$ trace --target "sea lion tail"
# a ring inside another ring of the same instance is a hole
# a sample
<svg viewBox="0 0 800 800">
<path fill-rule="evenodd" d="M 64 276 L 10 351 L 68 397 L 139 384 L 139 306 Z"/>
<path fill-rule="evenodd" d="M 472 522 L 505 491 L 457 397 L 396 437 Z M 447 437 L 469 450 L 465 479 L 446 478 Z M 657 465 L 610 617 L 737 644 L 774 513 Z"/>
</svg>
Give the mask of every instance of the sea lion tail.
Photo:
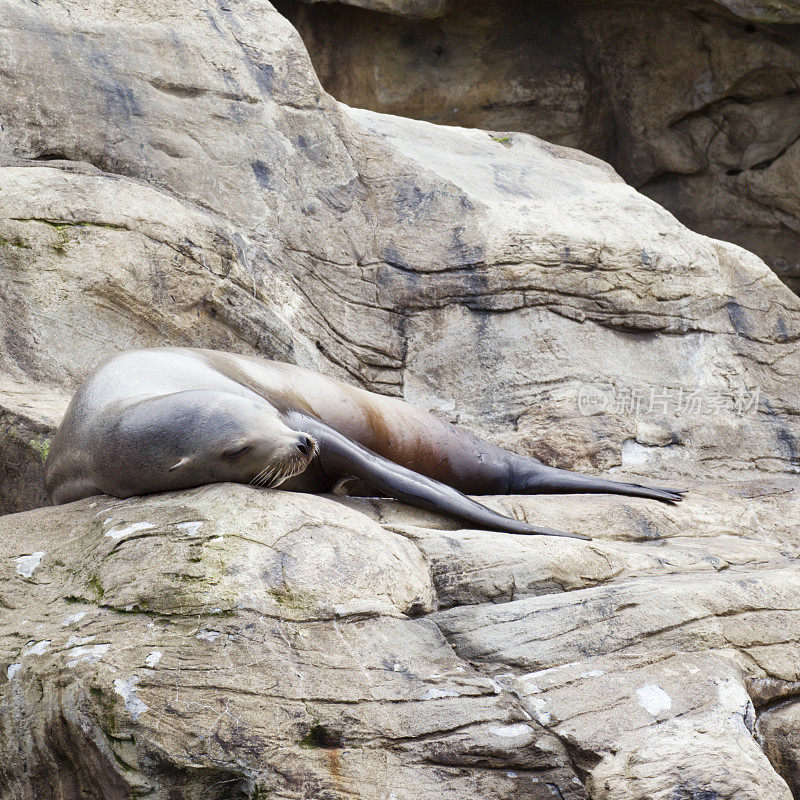
<svg viewBox="0 0 800 800">
<path fill-rule="evenodd" d="M 684 490 L 651 487 L 639 484 L 618 482 L 547 466 L 530 459 L 525 459 L 524 465 L 516 464 L 512 465 L 509 492 L 514 493 L 534 494 L 543 493 L 605 493 L 654 499 L 667 503 L 674 504 L 680 502 L 685 494 Z"/>
</svg>

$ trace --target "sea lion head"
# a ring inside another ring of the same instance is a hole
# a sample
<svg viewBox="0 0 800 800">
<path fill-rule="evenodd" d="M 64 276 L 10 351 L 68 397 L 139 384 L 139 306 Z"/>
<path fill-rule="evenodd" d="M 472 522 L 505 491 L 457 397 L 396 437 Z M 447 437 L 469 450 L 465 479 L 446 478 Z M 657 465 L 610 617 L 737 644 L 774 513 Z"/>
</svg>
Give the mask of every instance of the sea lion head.
<svg viewBox="0 0 800 800">
<path fill-rule="evenodd" d="M 121 463 L 137 473 L 140 484 L 145 471 L 163 489 L 178 489 L 218 482 L 241 482 L 263 487 L 273 487 L 304 471 L 317 452 L 316 442 L 306 434 L 292 429 L 283 422 L 277 409 L 265 400 L 219 391 L 193 390 L 147 399 L 119 416 L 113 437 L 115 444 L 123 443 L 126 451 L 120 452 L 119 446 L 110 446 L 107 456 L 118 471 Z"/>
<path fill-rule="evenodd" d="M 223 395 L 206 404 L 200 411 L 195 412 L 195 435 L 186 436 L 185 447 L 178 460 L 165 466 L 170 474 L 196 475 L 203 478 L 203 482 L 235 481 L 263 487 L 274 487 L 305 470 L 317 451 L 316 442 L 306 434 L 292 429 L 283 422 L 277 410 L 268 402 L 235 395 Z"/>
</svg>

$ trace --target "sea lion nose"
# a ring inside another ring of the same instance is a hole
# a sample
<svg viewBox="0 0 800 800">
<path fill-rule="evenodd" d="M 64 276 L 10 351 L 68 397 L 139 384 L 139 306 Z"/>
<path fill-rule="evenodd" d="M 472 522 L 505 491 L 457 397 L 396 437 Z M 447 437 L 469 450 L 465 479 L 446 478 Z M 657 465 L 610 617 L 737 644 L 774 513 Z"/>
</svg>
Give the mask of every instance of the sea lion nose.
<svg viewBox="0 0 800 800">
<path fill-rule="evenodd" d="M 314 444 L 313 440 L 306 435 L 300 433 L 299 440 L 296 444 L 297 449 L 305 456 L 306 456 L 313 450 Z"/>
</svg>

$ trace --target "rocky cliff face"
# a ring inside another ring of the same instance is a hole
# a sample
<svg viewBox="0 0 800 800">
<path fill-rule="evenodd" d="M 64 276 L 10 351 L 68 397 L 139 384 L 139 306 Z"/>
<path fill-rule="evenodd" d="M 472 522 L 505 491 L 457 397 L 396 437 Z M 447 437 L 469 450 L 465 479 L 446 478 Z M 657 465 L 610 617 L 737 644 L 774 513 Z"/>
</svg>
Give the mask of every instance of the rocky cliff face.
<svg viewBox="0 0 800 800">
<path fill-rule="evenodd" d="M 40 507 L 39 464 L 71 392 L 97 360 L 125 349 L 166 343 L 225 348 L 294 361 L 410 401 L 553 465 L 687 483 L 691 497 L 676 509 L 620 498 L 497 498 L 508 512 L 597 537 L 591 545 L 451 530 L 447 522 L 384 502 L 332 500 L 226 486 L 124 502 L 104 498 L 4 517 L 0 697 L 0 797 L 396 797 L 701 797 L 787 797 L 798 756 L 794 742 L 797 490 L 800 450 L 800 303 L 760 259 L 743 249 L 693 233 L 593 157 L 522 134 L 451 128 L 344 107 L 323 91 L 295 29 L 265 1 L 123 4 L 0 0 L 0 386 L 3 511 Z"/>
<path fill-rule="evenodd" d="M 673 212 L 687 226 L 702 233 L 736 243 L 758 254 L 796 291 L 800 290 L 800 211 L 794 190 L 800 173 L 800 13 L 795 3 L 623 1 L 534 3 L 513 0 L 489 6 L 476 0 L 444 3 L 353 3 L 365 8 L 278 0 L 277 6 L 299 28 L 326 90 L 351 105 L 453 125 L 532 133 L 551 141 L 585 150 L 610 162 L 629 183 Z"/>
</svg>

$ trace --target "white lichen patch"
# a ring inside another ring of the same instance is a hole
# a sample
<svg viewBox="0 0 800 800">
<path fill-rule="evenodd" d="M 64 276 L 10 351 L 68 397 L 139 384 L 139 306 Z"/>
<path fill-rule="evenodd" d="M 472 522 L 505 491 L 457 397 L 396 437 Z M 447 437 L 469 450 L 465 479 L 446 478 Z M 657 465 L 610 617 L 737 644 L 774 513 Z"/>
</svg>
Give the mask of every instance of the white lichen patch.
<svg viewBox="0 0 800 800">
<path fill-rule="evenodd" d="M 138 522 L 122 527 L 116 526 L 112 528 L 105 533 L 105 536 L 116 540 L 121 539 L 131 534 L 144 530 L 153 529 L 155 525 L 148 522 Z"/>
<path fill-rule="evenodd" d="M 86 637 L 81 637 L 76 635 L 72 635 L 66 643 L 65 647 L 68 648 L 84 645 L 92 641 L 95 637 L 91 635 Z"/>
<path fill-rule="evenodd" d="M 420 699 L 424 701 L 452 697 L 460 697 L 459 693 L 451 690 L 443 690 L 435 687 L 430 687 Z"/>
<path fill-rule="evenodd" d="M 186 534 L 192 536 L 196 535 L 202 526 L 204 521 L 188 521 L 179 523 L 174 526 Z"/>
<path fill-rule="evenodd" d="M 63 627 L 67 627 L 81 620 L 86 616 L 87 612 L 81 611 L 70 615 L 62 621 L 61 626 Z"/>
<path fill-rule="evenodd" d="M 539 682 L 544 677 L 554 672 L 556 668 L 551 667 L 545 669 L 519 675 L 517 679 L 520 689 L 527 694 L 534 694 L 542 691 Z"/>
<path fill-rule="evenodd" d="M 45 653 L 51 644 L 51 640 L 44 640 L 35 643 L 26 650 L 22 655 L 41 655 Z"/>
<path fill-rule="evenodd" d="M 276 304 L 276 309 L 279 316 L 280 316 L 289 323 L 293 321 L 301 306 L 300 300 L 298 296 L 293 295 L 279 304 Z"/>
<path fill-rule="evenodd" d="M 94 663 L 111 648 L 111 644 L 100 644 L 96 645 L 86 645 L 73 648 L 66 654 L 69 659 L 66 666 L 73 667 L 80 662 Z"/>
<path fill-rule="evenodd" d="M 39 565 L 43 556 L 45 555 L 45 551 L 39 551 L 25 556 L 21 556 L 15 559 L 16 563 L 16 572 L 26 578 L 30 578 L 35 570 Z"/>
<path fill-rule="evenodd" d="M 140 699 L 135 695 L 135 688 L 139 681 L 139 677 L 134 674 L 128 680 L 119 679 L 115 679 L 113 684 L 115 693 L 122 697 L 124 701 L 125 708 L 131 715 L 134 721 L 138 720 L 139 716 L 150 708 Z"/>
<path fill-rule="evenodd" d="M 720 704 L 729 711 L 731 716 L 729 722 L 735 725 L 744 725 L 749 731 L 753 730 L 755 722 L 755 713 L 752 702 L 745 688 L 741 683 L 729 678 L 716 678 Z"/>
<path fill-rule="evenodd" d="M 7 677 L 10 681 L 17 674 L 21 668 L 21 665 L 18 661 L 9 665 L 7 669 Z"/>
<path fill-rule="evenodd" d="M 629 439 L 622 442 L 621 450 L 622 468 L 627 469 L 646 465 L 650 459 L 652 450 L 644 446 L 632 439 Z"/>
<path fill-rule="evenodd" d="M 152 651 L 145 659 L 145 663 L 147 667 L 153 668 L 159 663 L 162 658 L 162 652 L 158 651 Z"/>
<path fill-rule="evenodd" d="M 531 698 L 527 701 L 531 708 L 534 717 L 540 724 L 545 725 L 549 724 L 552 718 L 550 713 L 546 707 L 546 701 L 542 698 Z"/>
<path fill-rule="evenodd" d="M 661 713 L 668 710 L 672 707 L 672 698 L 660 687 L 654 684 L 647 684 L 637 689 L 638 704 L 650 714 L 655 717 Z"/>
<path fill-rule="evenodd" d="M 532 735 L 532 730 L 530 726 L 524 723 L 515 723 L 515 724 L 500 726 L 496 726 L 489 729 L 489 733 L 495 736 L 503 738 L 516 738 L 522 736 Z"/>
<path fill-rule="evenodd" d="M 203 630 L 196 634 L 196 638 L 207 641 L 212 642 L 216 640 L 220 636 L 219 632 L 210 630 Z"/>
</svg>

